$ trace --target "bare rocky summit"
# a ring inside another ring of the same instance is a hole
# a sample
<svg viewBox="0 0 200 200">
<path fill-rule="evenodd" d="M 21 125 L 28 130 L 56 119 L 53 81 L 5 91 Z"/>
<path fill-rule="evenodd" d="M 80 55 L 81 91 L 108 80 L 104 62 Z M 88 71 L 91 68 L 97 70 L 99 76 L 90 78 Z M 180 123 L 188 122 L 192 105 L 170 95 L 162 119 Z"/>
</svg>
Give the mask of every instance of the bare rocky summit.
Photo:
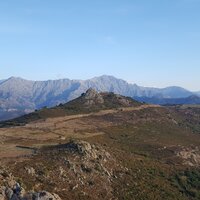
<svg viewBox="0 0 200 200">
<path fill-rule="evenodd" d="M 96 91 L 93 89 L 91 88 L 87 90 L 86 93 L 83 94 L 84 99 L 85 97 L 86 102 L 83 104 L 87 106 L 91 106 L 97 104 L 103 104 L 104 102 L 104 100 L 101 94 L 100 94 Z"/>
<path fill-rule="evenodd" d="M 83 93 L 81 97 L 82 101 L 84 101 L 84 102 L 83 106 L 90 107 L 94 106 L 101 105 L 106 108 L 110 107 L 110 108 L 119 106 L 124 107 L 128 107 L 136 105 L 136 101 L 128 97 L 123 96 L 118 94 L 115 94 L 111 92 L 98 92 L 92 88 L 90 88 L 85 92 L 87 93 Z"/>
</svg>

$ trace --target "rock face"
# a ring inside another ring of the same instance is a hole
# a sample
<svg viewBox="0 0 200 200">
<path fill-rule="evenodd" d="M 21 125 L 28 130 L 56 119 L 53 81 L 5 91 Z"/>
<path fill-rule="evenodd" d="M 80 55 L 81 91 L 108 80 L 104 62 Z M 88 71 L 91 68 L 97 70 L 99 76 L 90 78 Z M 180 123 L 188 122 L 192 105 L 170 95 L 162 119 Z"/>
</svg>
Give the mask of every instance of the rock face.
<svg viewBox="0 0 200 200">
<path fill-rule="evenodd" d="M 26 192 L 22 186 L 17 182 L 16 181 L 14 177 L 11 173 L 7 173 L 6 171 L 2 170 L 0 172 L 0 200 L 51 200 L 61 200 L 61 198 L 56 194 L 52 193 L 52 194 L 46 191 L 36 192 Z"/>
<path fill-rule="evenodd" d="M 103 104 L 104 102 L 104 100 L 101 94 L 100 94 L 96 91 L 94 89 L 90 88 L 91 89 L 88 89 L 84 95 L 84 97 L 86 101 L 84 104 L 86 106 L 91 106 L 97 104 Z"/>
</svg>

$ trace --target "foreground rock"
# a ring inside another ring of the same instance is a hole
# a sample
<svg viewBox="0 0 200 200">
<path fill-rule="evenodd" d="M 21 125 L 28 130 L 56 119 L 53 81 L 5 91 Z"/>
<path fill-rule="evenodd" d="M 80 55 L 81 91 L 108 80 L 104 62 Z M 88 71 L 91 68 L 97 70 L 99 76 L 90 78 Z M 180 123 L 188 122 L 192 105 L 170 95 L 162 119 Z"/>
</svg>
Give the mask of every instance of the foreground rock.
<svg viewBox="0 0 200 200">
<path fill-rule="evenodd" d="M 1 170 L 0 173 L 0 200 L 51 200 L 61 200 L 61 198 L 56 194 L 52 193 L 52 194 L 46 191 L 36 192 L 26 192 L 22 186 L 17 182 L 16 181 L 14 177 L 11 173 L 6 172 L 6 170 Z"/>
</svg>

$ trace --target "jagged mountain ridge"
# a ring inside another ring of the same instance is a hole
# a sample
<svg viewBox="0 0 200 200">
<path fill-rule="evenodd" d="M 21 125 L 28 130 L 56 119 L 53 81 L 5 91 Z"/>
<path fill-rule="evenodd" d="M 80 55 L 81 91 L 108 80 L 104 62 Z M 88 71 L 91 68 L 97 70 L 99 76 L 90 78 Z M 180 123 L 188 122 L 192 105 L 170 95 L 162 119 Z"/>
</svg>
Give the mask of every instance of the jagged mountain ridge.
<svg viewBox="0 0 200 200">
<path fill-rule="evenodd" d="M 124 80 L 118 79 L 112 76 L 105 76 L 96 77 L 85 81 L 79 80 L 62 79 L 60 80 L 36 81 L 31 81 L 20 78 L 12 77 L 4 81 L 0 82 L 0 120 L 12 118 L 17 116 L 23 113 L 28 113 L 35 110 L 35 109 L 39 109 L 45 106 L 50 107 L 63 103 L 67 102 L 78 97 L 84 92 L 91 87 L 98 91 L 103 91 L 112 92 L 126 96 L 133 97 L 149 97 L 178 98 L 182 98 L 187 97 L 193 95 L 193 93 L 189 91 L 179 87 L 170 87 L 162 89 L 153 88 L 141 87 L 135 84 L 130 84 Z"/>
</svg>

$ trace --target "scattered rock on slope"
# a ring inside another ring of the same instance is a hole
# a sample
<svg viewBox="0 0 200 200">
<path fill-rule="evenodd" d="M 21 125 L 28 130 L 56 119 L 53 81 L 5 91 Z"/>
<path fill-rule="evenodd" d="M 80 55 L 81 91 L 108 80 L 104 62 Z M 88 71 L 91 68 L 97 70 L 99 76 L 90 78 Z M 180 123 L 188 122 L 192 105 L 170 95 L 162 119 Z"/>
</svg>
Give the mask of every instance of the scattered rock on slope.
<svg viewBox="0 0 200 200">
<path fill-rule="evenodd" d="M 181 158 L 182 158 L 184 164 L 190 166 L 198 166 L 196 167 L 200 166 L 200 149 L 198 147 L 192 148 L 193 147 L 189 147 L 185 148 L 182 148 L 178 153 L 177 151 L 177 156 Z"/>
<path fill-rule="evenodd" d="M 16 177 L 20 177 L 20 182 L 24 188 L 28 188 L 27 191 L 43 191 L 41 192 L 25 192 L 19 184 L 18 187 L 20 192 L 18 196 L 24 200 L 32 200 L 37 197 L 41 197 L 37 200 L 43 200 L 50 199 L 54 200 L 67 199 L 80 199 L 80 195 L 85 199 L 113 199 L 115 198 L 113 183 L 124 177 L 124 176 L 127 171 L 117 160 L 100 145 L 92 144 L 88 142 L 80 140 L 73 140 L 66 144 L 62 144 L 54 146 L 50 146 L 42 149 L 30 159 L 17 163 L 8 170 Z M 15 179 L 10 175 L 6 175 L 4 178 L 2 174 L 0 177 L 4 180 L 0 185 L 4 188 L 1 188 L 2 200 L 7 197 L 5 191 L 8 188 L 12 197 L 14 193 L 14 186 L 16 183 Z M 8 186 L 7 180 L 10 176 L 13 183 Z M 107 194 L 106 198 L 103 194 Z M 58 194 L 58 196 L 52 193 Z"/>
<path fill-rule="evenodd" d="M 52 193 L 52 194 L 46 191 L 36 192 L 26 192 L 22 186 L 16 181 L 14 176 L 10 173 L 9 173 L 5 170 L 0 170 L 0 200 L 61 200 L 61 198 L 56 194 Z"/>
</svg>

